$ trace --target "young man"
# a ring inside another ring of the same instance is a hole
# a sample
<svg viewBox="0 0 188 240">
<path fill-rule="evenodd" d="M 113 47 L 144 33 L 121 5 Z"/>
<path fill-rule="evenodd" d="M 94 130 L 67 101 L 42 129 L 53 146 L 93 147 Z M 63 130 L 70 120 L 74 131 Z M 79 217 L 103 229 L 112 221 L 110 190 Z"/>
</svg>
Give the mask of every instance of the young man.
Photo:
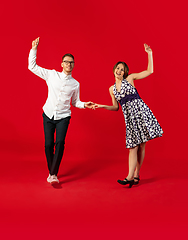
<svg viewBox="0 0 188 240">
<path fill-rule="evenodd" d="M 45 139 L 45 152 L 49 171 L 49 175 L 46 182 L 53 183 L 59 183 L 57 176 L 61 160 L 63 156 L 65 140 L 66 135 L 69 123 L 71 117 L 70 102 L 72 98 L 72 105 L 81 109 L 86 108 L 93 108 L 94 103 L 90 102 L 81 102 L 79 96 L 79 83 L 73 78 L 71 74 L 74 67 L 74 56 L 71 54 L 66 54 L 63 56 L 61 65 L 63 68 L 63 72 L 58 72 L 54 70 L 48 70 L 44 68 L 39 67 L 36 63 L 36 55 L 39 42 L 39 37 L 32 42 L 32 48 L 29 54 L 29 70 L 46 81 L 48 88 L 48 96 L 45 104 L 43 107 L 43 119 Z M 54 134 L 56 130 L 55 154 L 54 151 Z"/>
</svg>

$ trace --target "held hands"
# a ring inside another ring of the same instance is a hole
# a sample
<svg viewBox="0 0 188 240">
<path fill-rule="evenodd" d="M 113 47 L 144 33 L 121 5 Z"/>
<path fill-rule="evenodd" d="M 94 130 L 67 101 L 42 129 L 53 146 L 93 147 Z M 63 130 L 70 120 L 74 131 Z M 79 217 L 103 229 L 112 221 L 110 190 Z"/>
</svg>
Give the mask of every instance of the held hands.
<svg viewBox="0 0 188 240">
<path fill-rule="evenodd" d="M 96 107 L 93 109 L 102 108 L 105 106 L 100 104 L 95 103 L 94 107 Z"/>
<path fill-rule="evenodd" d="M 95 109 L 95 103 L 94 103 L 90 101 L 89 102 L 85 102 L 84 107 L 86 108 Z"/>
<path fill-rule="evenodd" d="M 39 37 L 37 38 L 33 41 L 32 42 L 32 48 L 33 50 L 37 50 L 37 49 L 39 42 Z"/>
<path fill-rule="evenodd" d="M 86 107 L 84 108 L 89 108 L 95 110 L 96 108 L 100 108 L 104 105 L 97 104 L 90 101 L 89 102 L 85 102 L 84 106 Z"/>
<path fill-rule="evenodd" d="M 149 46 L 146 44 L 144 44 L 145 51 L 149 54 L 152 54 L 152 50 L 151 50 L 150 46 Z"/>
</svg>

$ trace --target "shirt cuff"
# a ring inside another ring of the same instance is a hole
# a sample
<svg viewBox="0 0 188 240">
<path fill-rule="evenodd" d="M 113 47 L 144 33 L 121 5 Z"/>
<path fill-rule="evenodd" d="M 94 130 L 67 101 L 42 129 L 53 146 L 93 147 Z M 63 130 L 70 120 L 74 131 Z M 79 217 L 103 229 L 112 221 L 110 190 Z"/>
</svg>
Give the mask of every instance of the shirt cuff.
<svg viewBox="0 0 188 240">
<path fill-rule="evenodd" d="M 37 50 L 36 48 L 35 50 L 31 48 L 30 52 L 34 54 L 36 54 Z"/>
</svg>

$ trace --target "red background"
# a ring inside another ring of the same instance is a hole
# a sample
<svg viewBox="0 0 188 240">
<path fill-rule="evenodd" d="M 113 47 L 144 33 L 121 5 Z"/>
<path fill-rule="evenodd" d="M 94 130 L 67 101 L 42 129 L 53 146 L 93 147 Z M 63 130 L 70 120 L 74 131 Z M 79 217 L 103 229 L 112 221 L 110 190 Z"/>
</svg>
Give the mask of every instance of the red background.
<svg viewBox="0 0 188 240">
<path fill-rule="evenodd" d="M 170 234 L 172 239 L 178 236 L 180 230 L 183 237 L 185 231 L 184 227 L 187 222 L 187 151 L 187 82 L 186 77 L 187 67 L 187 17 L 186 2 L 182 0 L 177 2 L 167 1 L 111 1 L 63 1 L 58 0 L 31 2 L 18 0 L 1 3 L 1 91 L 0 98 L 1 104 L 0 119 L 1 127 L 0 144 L 2 172 L 2 198 L 1 209 L 4 215 L 2 220 L 3 234 L 7 234 L 7 240 L 22 233 L 27 234 L 33 229 L 33 234 L 38 234 L 36 240 L 47 236 L 54 237 L 54 228 L 57 237 L 64 233 L 70 239 L 81 236 L 86 239 L 105 238 L 120 239 L 130 235 L 143 222 L 136 236 L 145 236 L 152 234 L 163 239 Z M 125 148 L 125 132 L 124 119 L 121 111 L 112 112 L 99 109 L 95 111 L 72 108 L 72 118 L 66 141 L 64 161 L 60 169 L 61 176 L 81 173 L 82 177 L 73 177 L 68 186 L 57 190 L 46 186 L 47 169 L 45 163 L 42 118 L 42 108 L 47 96 L 46 83 L 28 70 L 28 56 L 32 40 L 40 36 L 37 62 L 40 66 L 61 71 L 61 58 L 67 51 L 75 55 L 75 67 L 72 76 L 80 82 L 81 100 L 107 104 L 112 104 L 108 89 L 114 82 L 112 68 L 119 59 L 129 64 L 130 72 L 137 72 L 147 69 L 147 55 L 142 44 L 146 43 L 152 47 L 154 59 L 154 74 L 145 79 L 136 81 L 135 85 L 140 95 L 152 110 L 164 130 L 164 137 L 147 143 L 145 165 L 143 169 L 143 178 L 153 180 L 136 188 L 135 193 L 128 194 L 126 189 L 118 188 L 114 182 L 119 178 L 126 177 L 128 152 Z M 46 231 L 51 224 L 51 232 Z M 18 228 L 19 223 L 25 230 Z M 75 233 L 71 230 L 77 226 Z M 154 230 L 158 232 L 159 236 L 154 234 Z M 148 225 L 148 230 L 142 227 Z M 12 234 L 6 229 L 12 229 Z M 50 217 L 50 224 L 46 219 Z"/>
</svg>

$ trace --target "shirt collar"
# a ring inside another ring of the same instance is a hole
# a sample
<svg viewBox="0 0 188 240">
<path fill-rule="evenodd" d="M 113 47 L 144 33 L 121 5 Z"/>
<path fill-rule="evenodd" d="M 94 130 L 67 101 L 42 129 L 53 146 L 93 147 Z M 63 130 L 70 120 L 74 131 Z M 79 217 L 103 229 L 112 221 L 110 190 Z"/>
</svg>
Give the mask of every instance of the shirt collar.
<svg viewBox="0 0 188 240">
<path fill-rule="evenodd" d="M 72 75 L 67 75 L 62 71 L 63 78 L 67 80 L 70 80 L 72 77 Z"/>
</svg>

